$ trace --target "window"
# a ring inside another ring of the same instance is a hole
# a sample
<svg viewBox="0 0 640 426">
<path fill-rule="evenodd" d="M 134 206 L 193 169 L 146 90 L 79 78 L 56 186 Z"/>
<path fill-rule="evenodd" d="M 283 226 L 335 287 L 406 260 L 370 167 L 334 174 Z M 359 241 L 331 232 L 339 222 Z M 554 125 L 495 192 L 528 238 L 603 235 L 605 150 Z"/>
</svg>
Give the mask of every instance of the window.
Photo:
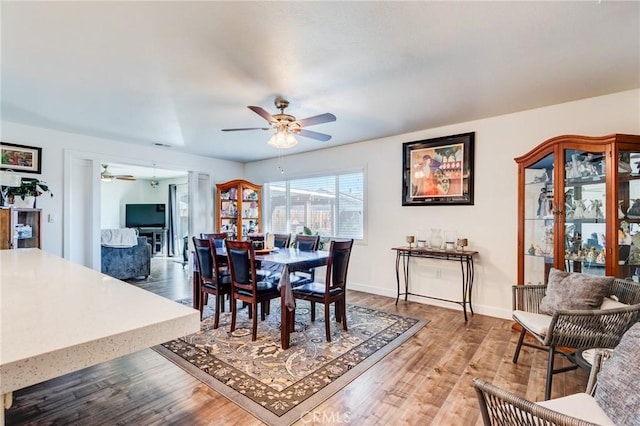
<svg viewBox="0 0 640 426">
<path fill-rule="evenodd" d="M 318 234 L 324 237 L 351 238 L 359 240 L 364 239 L 364 173 L 360 171 L 284 181 L 272 182 L 265 185 L 265 228 L 274 233 L 305 233 Z"/>
</svg>

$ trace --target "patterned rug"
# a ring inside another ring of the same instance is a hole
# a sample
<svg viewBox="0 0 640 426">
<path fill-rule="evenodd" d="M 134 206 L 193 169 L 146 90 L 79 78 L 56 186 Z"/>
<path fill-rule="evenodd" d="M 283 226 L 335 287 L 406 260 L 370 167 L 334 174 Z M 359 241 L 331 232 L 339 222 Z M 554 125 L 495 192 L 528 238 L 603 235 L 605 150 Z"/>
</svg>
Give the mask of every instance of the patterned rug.
<svg viewBox="0 0 640 426">
<path fill-rule="evenodd" d="M 404 342 L 429 322 L 354 305 L 347 305 L 347 323 L 349 330 L 345 332 L 340 324 L 331 322 L 332 343 L 325 342 L 324 309 L 322 305 L 316 305 L 316 322 L 311 324 L 309 303 L 297 302 L 295 330 L 291 335 L 290 349 L 283 350 L 280 345 L 280 311 L 279 300 L 272 300 L 270 312 L 265 321 L 258 321 L 258 339 L 251 343 L 250 321 L 246 309 L 239 309 L 235 333 L 229 333 L 231 317 L 229 312 L 221 313 L 219 329 L 213 329 L 212 309 L 207 305 L 200 332 L 162 344 L 154 349 L 203 382 L 269 425 L 288 425 L 296 421 L 334 394 Z M 190 300 L 184 300 L 183 304 L 191 304 Z M 335 318 L 331 307 L 331 319 Z"/>
</svg>

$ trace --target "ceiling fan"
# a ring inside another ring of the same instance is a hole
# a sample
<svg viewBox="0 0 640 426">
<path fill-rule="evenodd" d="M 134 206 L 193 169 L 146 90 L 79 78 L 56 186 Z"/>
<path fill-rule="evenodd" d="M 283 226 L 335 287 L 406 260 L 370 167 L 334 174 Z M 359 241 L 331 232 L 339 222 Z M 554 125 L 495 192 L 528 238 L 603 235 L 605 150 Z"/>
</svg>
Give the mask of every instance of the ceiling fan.
<svg viewBox="0 0 640 426">
<path fill-rule="evenodd" d="M 327 141 L 331 139 L 330 135 L 304 129 L 303 127 L 311 126 L 336 121 L 336 116 L 330 113 L 326 113 L 298 120 L 295 116 L 285 113 L 284 110 L 289 106 L 289 102 L 281 97 L 276 97 L 274 104 L 281 112 L 276 114 L 271 114 L 261 107 L 257 106 L 248 106 L 248 108 L 262 117 L 269 122 L 270 127 L 239 128 L 227 129 L 221 131 L 267 130 L 276 130 L 276 132 L 269 141 L 269 144 L 281 148 L 286 148 L 294 146 L 297 142 L 293 136 L 297 135 L 323 141 Z M 277 139 L 280 135 L 280 140 Z"/>
<path fill-rule="evenodd" d="M 101 174 L 101 181 L 105 182 L 109 182 L 115 179 L 119 180 L 130 181 L 135 181 L 136 179 L 134 176 L 130 175 L 115 175 L 111 174 L 108 170 L 108 165 L 104 164 L 102 164 L 103 170 Z"/>
</svg>

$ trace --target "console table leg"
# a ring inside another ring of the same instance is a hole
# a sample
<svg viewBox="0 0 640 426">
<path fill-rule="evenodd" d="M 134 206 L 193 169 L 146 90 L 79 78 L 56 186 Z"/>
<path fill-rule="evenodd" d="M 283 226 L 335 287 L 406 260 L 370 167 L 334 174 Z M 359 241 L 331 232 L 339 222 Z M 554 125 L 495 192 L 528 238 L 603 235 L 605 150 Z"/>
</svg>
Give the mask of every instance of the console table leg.
<svg viewBox="0 0 640 426">
<path fill-rule="evenodd" d="M 470 310 L 473 315 L 474 313 L 472 305 L 472 292 L 474 280 L 474 265 L 473 258 L 468 258 L 467 261 L 467 266 L 468 288 L 468 297 Z"/>
<path fill-rule="evenodd" d="M 396 270 L 397 290 L 397 296 L 395 304 L 397 305 L 399 300 L 400 292 L 400 285 L 399 268 L 400 256 L 400 252 L 398 249 L 396 259 Z"/>
<path fill-rule="evenodd" d="M 408 291 L 409 275 L 409 271 L 410 253 L 406 253 L 403 257 L 404 274 L 405 288 L 405 302 L 408 301 Z"/>
<path fill-rule="evenodd" d="M 464 262 L 465 264 L 464 259 L 460 258 L 460 262 L 462 279 L 462 304 L 465 321 L 466 322 L 468 321 L 467 310 L 466 311 L 467 299 L 466 301 L 467 295 L 467 274 L 465 273 Z"/>
</svg>

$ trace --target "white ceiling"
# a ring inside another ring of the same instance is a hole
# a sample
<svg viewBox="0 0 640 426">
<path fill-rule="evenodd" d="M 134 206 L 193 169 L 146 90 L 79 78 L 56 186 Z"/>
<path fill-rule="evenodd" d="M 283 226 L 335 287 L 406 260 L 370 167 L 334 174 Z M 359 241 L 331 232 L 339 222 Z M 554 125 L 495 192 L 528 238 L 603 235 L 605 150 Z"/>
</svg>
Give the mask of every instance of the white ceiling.
<svg viewBox="0 0 640 426">
<path fill-rule="evenodd" d="M 457 123 L 640 87 L 640 2 L 117 2 L 1 2 L 2 115 L 5 120 L 145 145 L 165 143 L 173 150 L 245 162 L 277 156 L 279 152 L 265 144 L 270 134 L 261 130 L 223 133 L 221 128 L 262 127 L 267 123 L 245 106 L 258 105 L 275 114 L 273 99 L 280 94 L 292 102 L 288 112 L 301 119 L 331 111 L 338 121 L 308 128 L 334 136 L 328 143 L 299 137 L 299 145 L 286 153 L 307 151 Z"/>
</svg>

